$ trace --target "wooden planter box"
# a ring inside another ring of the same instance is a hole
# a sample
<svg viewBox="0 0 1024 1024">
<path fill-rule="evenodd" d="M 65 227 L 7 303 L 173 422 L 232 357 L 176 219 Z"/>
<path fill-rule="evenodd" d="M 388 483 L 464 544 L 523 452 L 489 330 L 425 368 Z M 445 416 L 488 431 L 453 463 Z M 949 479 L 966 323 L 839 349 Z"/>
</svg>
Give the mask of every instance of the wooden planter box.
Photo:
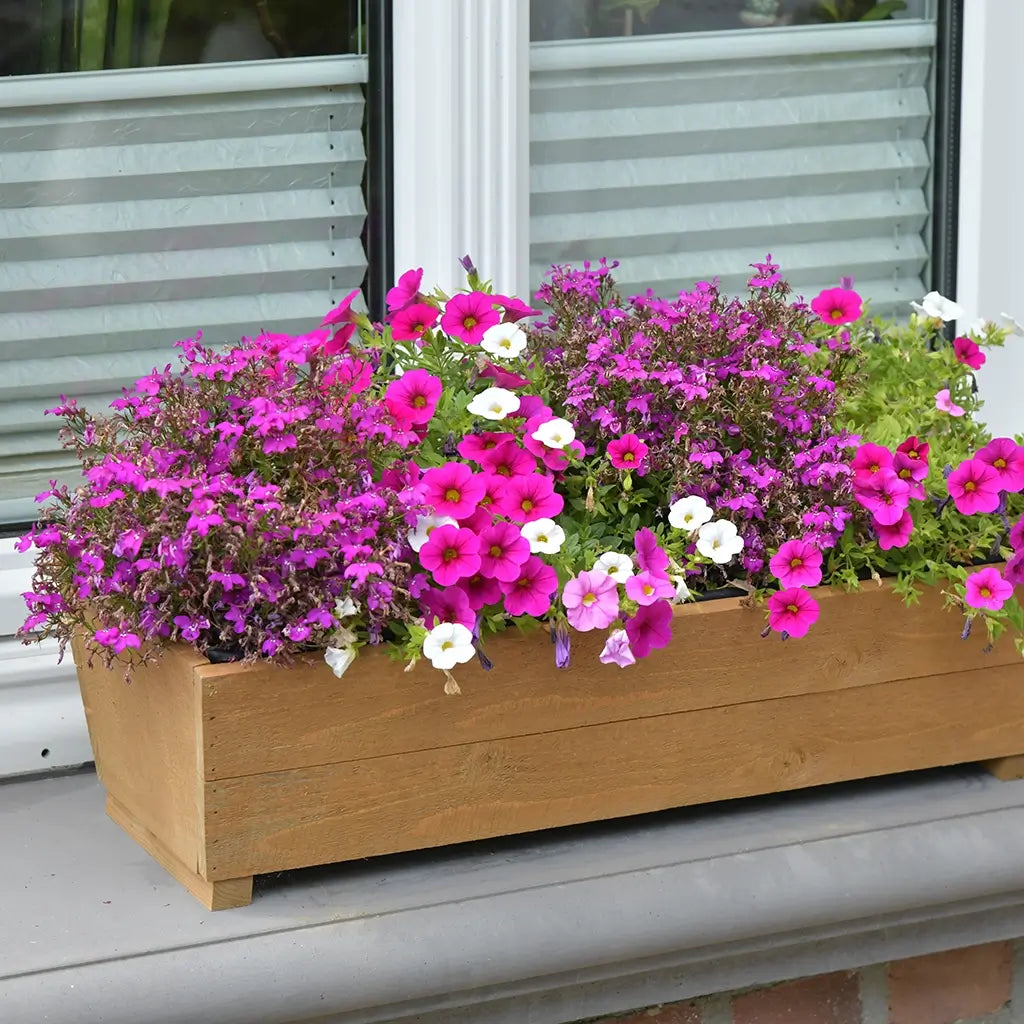
<svg viewBox="0 0 1024 1024">
<path fill-rule="evenodd" d="M 129 685 L 118 670 L 78 668 L 97 771 L 107 791 L 107 812 L 210 909 L 248 904 L 253 875 L 923 768 L 1024 754 L 1024 666 L 1009 638 L 985 655 L 983 635 L 960 641 L 960 617 L 943 609 L 940 593 L 931 590 L 911 609 L 887 589 L 868 584 L 859 593 L 820 592 L 821 617 L 806 639 L 759 638 L 765 615 L 729 599 L 678 608 L 672 644 L 629 670 L 597 663 L 603 636 L 574 634 L 571 669 L 557 671 L 546 631 L 504 635 L 487 646 L 495 668 L 486 673 L 475 663 L 457 670 L 463 696 L 445 697 L 441 675 L 423 663 L 410 673 L 381 654 L 364 652 L 341 681 L 317 657 L 293 667 L 213 665 L 184 646 L 169 649 L 159 665 L 136 672 Z M 1010 757 L 992 768 L 1013 775 L 1018 762 Z"/>
</svg>

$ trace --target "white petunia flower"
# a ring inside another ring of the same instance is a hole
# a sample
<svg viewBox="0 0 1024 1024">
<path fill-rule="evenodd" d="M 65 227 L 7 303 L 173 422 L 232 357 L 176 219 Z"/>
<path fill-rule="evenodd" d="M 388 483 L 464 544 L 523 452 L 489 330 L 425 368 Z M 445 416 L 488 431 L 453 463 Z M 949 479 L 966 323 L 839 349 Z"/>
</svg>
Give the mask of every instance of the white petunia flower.
<svg viewBox="0 0 1024 1024">
<path fill-rule="evenodd" d="M 710 521 L 713 514 L 711 509 L 702 497 L 691 495 L 679 499 L 670 506 L 668 520 L 671 526 L 691 533 Z"/>
<path fill-rule="evenodd" d="M 442 670 L 450 670 L 457 664 L 468 662 L 475 657 L 471 631 L 465 626 L 459 623 L 442 622 L 429 631 L 423 642 L 423 654 L 430 661 L 434 668 Z"/>
<path fill-rule="evenodd" d="M 336 677 L 341 678 L 354 661 L 358 653 L 356 648 L 351 646 L 343 647 L 328 647 L 325 651 L 325 661 L 332 670 Z"/>
<path fill-rule="evenodd" d="M 682 603 L 686 601 L 690 598 L 690 592 L 683 576 L 679 575 L 673 575 L 669 577 L 675 588 L 675 594 L 672 599 L 672 603 Z"/>
<path fill-rule="evenodd" d="M 466 408 L 471 414 L 491 420 L 502 420 L 519 409 L 520 403 L 519 397 L 509 390 L 498 387 L 492 387 L 484 390 L 474 397 Z"/>
<path fill-rule="evenodd" d="M 706 523 L 699 528 L 696 546 L 698 553 L 718 564 L 726 564 L 743 549 L 744 543 L 733 523 L 727 520 L 718 520 Z"/>
<path fill-rule="evenodd" d="M 564 530 L 550 518 L 541 518 L 525 524 L 521 527 L 521 535 L 529 541 L 531 553 L 538 554 L 550 554 L 557 553 L 561 548 L 566 536 Z"/>
<path fill-rule="evenodd" d="M 414 551 L 419 552 L 428 539 L 432 531 L 438 527 L 446 525 L 459 525 L 453 517 L 428 515 L 417 518 L 416 529 L 408 532 L 407 536 L 410 544 Z"/>
<path fill-rule="evenodd" d="M 946 298 L 936 291 L 931 291 L 924 296 L 921 303 L 911 302 L 910 305 L 919 313 L 932 318 L 938 318 L 945 322 L 955 320 L 964 316 L 965 312 L 964 308 L 952 300 Z"/>
<path fill-rule="evenodd" d="M 532 438 L 553 449 L 563 449 L 575 440 L 575 430 L 571 423 L 564 419 L 556 417 L 540 425 L 537 430 L 532 433 Z"/>
<path fill-rule="evenodd" d="M 520 356 L 527 346 L 527 335 L 517 323 L 499 323 L 488 328 L 485 332 L 480 343 L 480 347 L 489 354 L 499 359 L 510 359 Z"/>
<path fill-rule="evenodd" d="M 1012 329 L 1011 329 L 1010 333 L 1017 335 L 1024 336 L 1024 327 L 1021 323 L 1008 313 L 1003 312 L 999 315 L 1010 324 Z"/>
<path fill-rule="evenodd" d="M 606 552 L 599 556 L 592 569 L 603 573 L 613 579 L 616 583 L 623 584 L 635 573 L 632 560 L 629 556 L 614 552 Z"/>
<path fill-rule="evenodd" d="M 335 606 L 335 618 L 340 621 L 358 614 L 359 608 L 357 604 L 353 601 L 351 597 L 347 596 L 343 599 L 336 599 Z"/>
</svg>

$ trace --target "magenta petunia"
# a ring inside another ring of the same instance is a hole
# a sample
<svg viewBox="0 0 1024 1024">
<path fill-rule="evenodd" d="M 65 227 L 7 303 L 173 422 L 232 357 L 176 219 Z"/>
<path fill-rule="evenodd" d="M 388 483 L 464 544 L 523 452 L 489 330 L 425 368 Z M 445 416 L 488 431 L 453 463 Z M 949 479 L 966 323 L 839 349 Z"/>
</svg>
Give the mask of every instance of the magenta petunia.
<svg viewBox="0 0 1024 1024">
<path fill-rule="evenodd" d="M 1016 551 L 1024 550 L 1024 515 L 1022 515 L 1009 531 L 1009 542 L 1012 548 Z"/>
<path fill-rule="evenodd" d="M 995 611 L 1000 610 L 1013 593 L 1013 586 L 1003 578 L 997 569 L 989 567 L 967 576 L 965 600 L 970 607 Z"/>
<path fill-rule="evenodd" d="M 909 489 L 909 495 L 910 499 L 923 500 L 927 495 L 922 481 L 928 475 L 928 464 L 920 461 L 915 461 L 903 452 L 897 452 L 894 457 L 893 470 L 898 478 L 906 483 Z"/>
<path fill-rule="evenodd" d="M 470 629 L 474 627 L 476 616 L 475 610 L 471 605 L 467 592 L 458 585 L 447 587 L 443 590 L 432 588 L 422 595 L 420 600 L 424 613 L 424 624 L 428 630 L 441 622 L 458 623 Z"/>
<path fill-rule="evenodd" d="M 331 326 L 351 323 L 356 314 L 351 308 L 352 301 L 361 293 L 358 288 L 348 294 L 341 302 L 326 314 L 322 321 L 322 326 Z"/>
<path fill-rule="evenodd" d="M 435 326 L 439 316 L 439 312 L 437 308 L 426 303 L 417 302 L 398 311 L 391 317 L 390 324 L 393 340 L 400 341 L 419 340 L 424 334 Z"/>
<path fill-rule="evenodd" d="M 986 356 L 975 342 L 968 337 L 959 336 L 954 339 L 953 346 L 955 357 L 961 363 L 975 370 L 980 369 L 986 361 Z"/>
<path fill-rule="evenodd" d="M 480 571 L 479 537 L 473 531 L 455 526 L 446 525 L 434 528 L 418 553 L 421 564 L 431 573 L 437 583 L 443 586 L 449 586 L 464 578 L 472 576 Z"/>
<path fill-rule="evenodd" d="M 666 575 L 669 567 L 669 557 L 659 544 L 656 536 L 651 530 L 645 527 L 638 531 L 635 535 L 634 541 L 638 565 L 640 569 L 661 576 Z"/>
<path fill-rule="evenodd" d="M 858 320 L 863 312 L 861 296 L 854 290 L 842 288 L 834 288 L 824 290 L 810 302 L 811 310 L 818 315 L 824 322 L 831 324 L 844 324 Z"/>
<path fill-rule="evenodd" d="M 385 403 L 394 418 L 402 424 L 411 425 L 428 423 L 433 416 L 442 393 L 442 383 L 439 378 L 422 369 L 415 369 L 407 372 L 389 384 L 385 392 Z"/>
<path fill-rule="evenodd" d="M 532 308 L 516 297 L 512 297 L 500 294 L 494 294 L 491 299 L 504 309 L 504 322 L 516 322 L 522 318 L 540 315 L 540 311 Z"/>
<path fill-rule="evenodd" d="M 879 474 L 868 484 L 854 486 L 854 497 L 861 506 L 871 512 L 874 519 L 881 524 L 890 525 L 899 521 L 910 500 L 910 485 L 902 480 L 891 470 Z"/>
<path fill-rule="evenodd" d="M 502 583 L 505 611 L 511 616 L 528 615 L 539 617 L 545 615 L 550 609 L 553 595 L 557 592 L 558 584 L 557 574 L 553 568 L 542 561 L 539 557 L 531 555 L 521 566 L 519 575 L 515 580 Z"/>
<path fill-rule="evenodd" d="M 389 310 L 394 311 L 402 310 L 417 301 L 421 298 L 419 290 L 422 282 L 423 268 L 416 268 L 407 271 L 401 275 L 397 284 L 386 293 L 386 303 Z"/>
<path fill-rule="evenodd" d="M 433 507 L 437 515 L 463 519 L 472 514 L 485 494 L 485 482 L 463 463 L 450 462 L 441 466 L 428 469 L 422 476 L 423 501 Z"/>
<path fill-rule="evenodd" d="M 878 536 L 878 545 L 880 549 L 885 550 L 904 547 L 908 543 L 913 531 L 914 525 L 910 510 L 904 510 L 902 517 L 895 524 L 883 524 L 875 520 L 873 524 Z"/>
<path fill-rule="evenodd" d="M 504 442 L 515 442 L 515 434 L 508 432 L 484 432 L 479 434 L 468 434 L 458 443 L 457 448 L 458 453 L 461 457 L 479 462 L 484 454 L 496 448 Z"/>
<path fill-rule="evenodd" d="M 1000 497 L 1000 483 L 996 472 L 992 467 L 977 459 L 963 460 L 947 479 L 948 490 L 958 511 L 966 515 L 994 512 L 999 505 Z"/>
<path fill-rule="evenodd" d="M 617 583 L 604 573 L 583 571 L 567 582 L 563 589 L 562 598 L 570 625 L 581 632 L 607 628 L 619 617 L 619 599 Z"/>
<path fill-rule="evenodd" d="M 667 577 L 645 570 L 627 578 L 625 585 L 626 595 L 640 606 L 650 605 L 660 600 L 670 599 L 675 596 L 676 587 Z"/>
<path fill-rule="evenodd" d="M 521 476 L 508 479 L 498 504 L 498 511 L 512 520 L 525 523 L 542 518 L 554 518 L 562 512 L 564 507 L 563 498 L 554 491 L 554 485 L 550 478 L 537 474 L 529 476 Z"/>
<path fill-rule="evenodd" d="M 1012 438 L 1000 437 L 992 440 L 975 454 L 975 459 L 991 467 L 996 474 L 1000 490 L 1014 493 L 1024 489 L 1024 447 L 1020 446 Z"/>
<path fill-rule="evenodd" d="M 791 539 L 782 544 L 775 556 L 771 558 L 769 565 L 771 572 L 784 588 L 793 587 L 813 587 L 819 585 L 822 579 L 822 552 L 814 545 L 801 539 Z"/>
<path fill-rule="evenodd" d="M 868 483 L 877 476 L 893 468 L 894 454 L 883 446 L 866 442 L 859 447 L 851 464 L 854 474 L 854 480 L 858 483 Z"/>
<path fill-rule="evenodd" d="M 480 549 L 480 562 L 479 571 L 481 575 L 495 578 L 503 583 L 512 582 L 519 578 L 521 568 L 530 556 L 530 544 L 515 525 L 507 522 L 496 522 L 479 533 Z"/>
<path fill-rule="evenodd" d="M 441 321 L 441 328 L 449 335 L 470 344 L 479 344 L 486 330 L 500 321 L 500 316 L 492 304 L 492 296 L 481 292 L 457 293 L 447 302 Z"/>
<path fill-rule="evenodd" d="M 635 658 L 643 658 L 648 656 L 652 650 L 664 648 L 671 642 L 673 611 L 668 601 L 659 601 L 651 605 L 640 607 L 635 615 L 625 623 L 625 629 L 629 642 L 631 651 Z"/>
<path fill-rule="evenodd" d="M 498 603 L 502 595 L 501 585 L 497 579 L 486 577 L 478 572 L 471 576 L 460 580 L 456 586 L 464 592 L 471 608 L 478 611 L 485 606 Z"/>
<path fill-rule="evenodd" d="M 911 436 L 899 445 L 896 450 L 899 453 L 904 453 L 910 460 L 924 462 L 928 461 L 930 446 L 928 442 L 922 442 L 915 436 Z"/>
<path fill-rule="evenodd" d="M 1024 551 L 1014 553 L 1014 555 L 1004 565 L 1003 576 L 1007 582 L 1014 586 L 1024 585 Z"/>
<path fill-rule="evenodd" d="M 610 442 L 607 448 L 607 453 L 612 466 L 620 470 L 641 469 L 645 467 L 645 461 L 649 451 L 647 444 L 635 434 L 629 432 Z"/>
<path fill-rule="evenodd" d="M 485 471 L 496 476 L 508 478 L 520 476 L 528 476 L 536 471 L 537 463 L 535 458 L 513 441 L 507 441 L 494 448 L 480 452 L 478 460 Z"/>
<path fill-rule="evenodd" d="M 529 379 L 488 361 L 479 371 L 479 376 L 493 381 L 495 386 L 510 389 L 524 387 L 530 384 Z"/>
<path fill-rule="evenodd" d="M 819 604 L 806 590 L 796 587 L 789 587 L 773 594 L 768 598 L 769 620 L 770 628 L 778 632 L 784 632 L 790 636 L 796 638 L 805 636 L 812 625 L 817 621 L 819 614 Z"/>
</svg>

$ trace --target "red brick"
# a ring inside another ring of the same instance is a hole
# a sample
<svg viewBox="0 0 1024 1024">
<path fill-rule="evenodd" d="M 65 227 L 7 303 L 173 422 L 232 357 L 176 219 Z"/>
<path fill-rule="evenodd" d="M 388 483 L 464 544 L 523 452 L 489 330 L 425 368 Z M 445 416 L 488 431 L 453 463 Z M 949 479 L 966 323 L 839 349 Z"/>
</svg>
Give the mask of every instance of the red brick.
<svg viewBox="0 0 1024 1024">
<path fill-rule="evenodd" d="M 597 1024 L 702 1024 L 701 1012 L 698 1004 L 692 1001 L 656 1007 L 645 1010 L 637 1011 L 626 1016 L 607 1018 Z"/>
<path fill-rule="evenodd" d="M 734 1024 L 861 1024 L 861 1009 L 858 978 L 855 972 L 840 972 L 800 980 L 739 995 L 733 998 Z"/>
<path fill-rule="evenodd" d="M 1012 977 L 1012 952 L 1010 943 L 999 942 L 894 962 L 889 968 L 890 1024 L 946 1024 L 995 1012 L 1010 1000 Z"/>
</svg>

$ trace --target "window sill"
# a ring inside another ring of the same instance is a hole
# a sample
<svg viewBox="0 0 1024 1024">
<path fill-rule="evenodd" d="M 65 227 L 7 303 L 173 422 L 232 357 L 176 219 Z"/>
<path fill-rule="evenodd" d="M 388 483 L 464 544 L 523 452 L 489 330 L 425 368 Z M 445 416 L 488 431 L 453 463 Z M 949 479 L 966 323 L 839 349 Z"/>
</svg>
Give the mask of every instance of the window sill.
<svg viewBox="0 0 1024 1024">
<path fill-rule="evenodd" d="M 534 836 L 260 878 L 252 907 L 210 915 L 200 907 L 103 814 L 103 792 L 92 773 L 0 784 L 0 897 L 8 938 L 0 974 L 0 1019 L 15 1022 L 137 1022 L 142 1006 L 151 1024 L 201 1020 L 216 1024 L 266 1024 L 293 1021 L 522 1024 L 556 1024 L 686 997 L 1024 935 L 1024 783 L 1000 783 L 973 769 L 957 769 L 584 827 Z"/>
</svg>

